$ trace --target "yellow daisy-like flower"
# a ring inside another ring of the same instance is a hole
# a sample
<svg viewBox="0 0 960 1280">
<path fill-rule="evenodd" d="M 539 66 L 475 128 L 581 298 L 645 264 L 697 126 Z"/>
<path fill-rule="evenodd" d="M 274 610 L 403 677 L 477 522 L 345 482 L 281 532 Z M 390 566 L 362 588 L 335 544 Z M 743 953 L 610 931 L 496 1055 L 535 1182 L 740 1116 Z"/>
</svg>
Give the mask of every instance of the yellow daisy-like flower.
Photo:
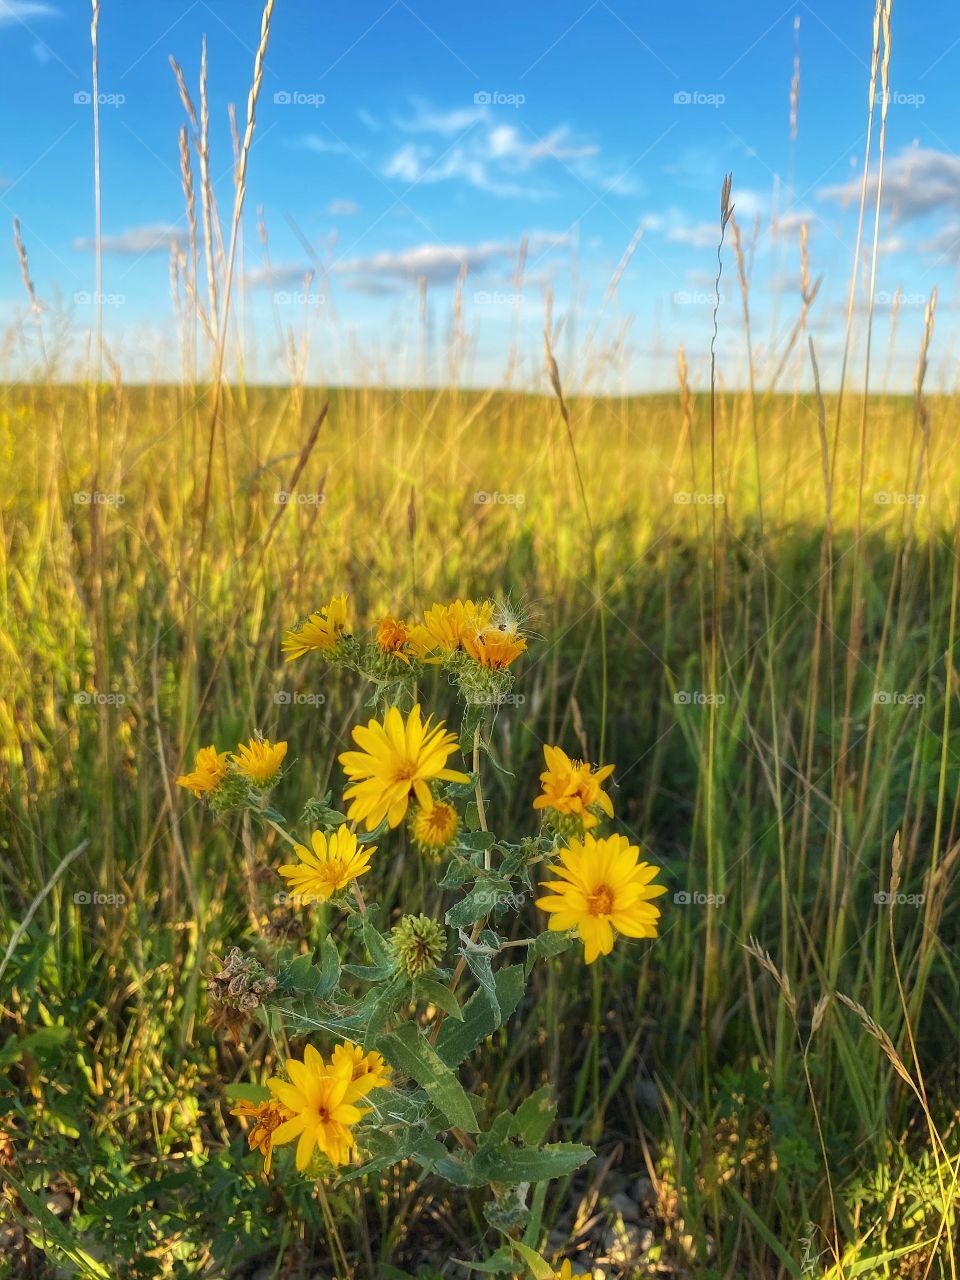
<svg viewBox="0 0 960 1280">
<path fill-rule="evenodd" d="M 325 606 L 285 632 L 281 647 L 286 656 L 285 661 L 290 662 L 311 651 L 328 652 L 334 648 L 346 632 L 347 624 L 347 611 L 346 594 L 341 594 L 333 599 Z"/>
<path fill-rule="evenodd" d="M 268 739 L 252 738 L 248 744 L 239 746 L 237 752 L 230 757 L 235 770 L 257 786 L 265 786 L 275 780 L 286 755 L 288 746 L 286 742 L 271 743 Z"/>
<path fill-rule="evenodd" d="M 436 854 L 449 847 L 456 836 L 459 826 L 459 819 L 456 809 L 446 801 L 435 800 L 431 809 L 425 809 L 418 805 L 414 811 L 411 822 L 411 830 L 415 842 L 422 851 Z"/>
<path fill-rule="evenodd" d="M 476 635 L 465 634 L 463 641 L 463 646 L 466 652 L 483 667 L 492 670 L 505 670 L 527 649 L 526 639 L 514 631 L 505 631 L 495 627 L 488 627 Z"/>
<path fill-rule="evenodd" d="M 410 630 L 406 623 L 391 616 L 385 616 L 379 623 L 376 636 L 376 643 L 381 652 L 394 655 L 409 665 L 410 659 L 405 650 L 410 641 Z"/>
<path fill-rule="evenodd" d="M 334 1070 L 344 1069 L 344 1062 L 349 1064 L 351 1082 L 344 1099 L 349 1102 L 366 1095 L 371 1090 L 388 1087 L 391 1083 L 391 1070 L 379 1052 L 372 1051 L 365 1054 L 361 1047 L 348 1040 L 335 1047 L 331 1058 L 331 1065 Z"/>
<path fill-rule="evenodd" d="M 612 764 L 593 770 L 589 764 L 572 760 L 560 747 L 544 745 L 545 769 L 541 774 L 542 794 L 533 801 L 534 809 L 551 809 L 561 814 L 579 816 L 586 831 L 597 825 L 598 818 L 594 810 L 598 808 L 609 817 L 613 816 L 612 800 L 600 786 L 615 771 Z"/>
<path fill-rule="evenodd" d="M 257 1103 L 242 1101 L 231 1111 L 232 1115 L 242 1118 L 252 1119 L 254 1123 L 248 1134 L 248 1144 L 251 1150 L 259 1150 L 264 1157 L 264 1172 L 269 1173 L 271 1168 L 274 1137 L 276 1129 L 291 1117 L 291 1111 L 273 1098 Z"/>
<path fill-rule="evenodd" d="M 198 798 L 217 789 L 227 776 L 228 769 L 227 760 L 228 752 L 218 752 L 215 745 L 198 749 L 193 772 L 175 778 L 176 785 L 192 791 Z"/>
<path fill-rule="evenodd" d="M 388 710 L 382 723 L 372 718 L 367 725 L 354 727 L 353 737 L 360 750 L 342 753 L 339 759 L 351 784 L 344 792 L 344 799 L 351 801 L 347 816 L 352 820 L 365 822 L 367 830 L 372 830 L 386 817 L 391 828 L 397 827 L 406 815 L 411 795 L 415 794 L 422 808 L 429 811 L 435 804 L 428 782 L 433 779 L 468 783 L 468 774 L 446 768 L 446 761 L 457 747 L 456 735 L 446 730 L 443 721 L 432 727 L 430 716 L 423 722 L 420 705 L 415 705 L 405 720 L 396 706 Z"/>
<path fill-rule="evenodd" d="M 490 600 L 477 603 L 469 599 L 463 601 L 458 599 L 449 605 L 436 604 L 424 612 L 424 622 L 411 629 L 410 641 L 418 656 L 424 657 L 433 652 L 451 653 L 464 647 L 466 637 L 474 638 L 480 632 L 487 628 L 492 620 L 495 606 Z"/>
<path fill-rule="evenodd" d="M 291 1116 L 272 1132 L 273 1145 L 282 1145 L 297 1139 L 296 1166 L 300 1172 L 308 1167 L 315 1149 L 326 1155 L 335 1167 L 347 1163 L 355 1143 L 352 1128 L 367 1112 L 346 1099 L 353 1082 L 349 1062 L 343 1061 L 336 1067 L 326 1063 L 316 1049 L 307 1045 L 303 1061 L 288 1059 L 285 1066 L 290 1081 L 277 1077 L 270 1078 L 267 1083 L 275 1099 L 287 1109 Z"/>
<path fill-rule="evenodd" d="M 355 834 L 341 824 L 329 837 L 320 831 L 314 831 L 311 837 L 312 850 L 301 844 L 293 846 L 299 862 L 280 866 L 279 872 L 292 892 L 307 903 L 327 901 L 336 893 L 348 887 L 350 883 L 370 870 L 370 859 L 377 847 L 359 845 Z"/>
<path fill-rule="evenodd" d="M 586 964 L 592 964 L 600 954 L 610 954 L 616 932 L 634 938 L 656 937 L 660 911 L 650 901 L 666 892 L 666 886 L 652 883 L 659 868 L 640 860 L 640 850 L 621 835 L 613 835 L 599 840 L 587 833 L 582 842 L 573 840 L 559 854 L 561 865 L 548 867 L 546 872 L 559 878 L 542 882 L 540 887 L 551 890 L 551 894 L 538 898 L 537 905 L 550 915 L 549 930 L 561 932 L 576 929 L 584 945 Z"/>
</svg>

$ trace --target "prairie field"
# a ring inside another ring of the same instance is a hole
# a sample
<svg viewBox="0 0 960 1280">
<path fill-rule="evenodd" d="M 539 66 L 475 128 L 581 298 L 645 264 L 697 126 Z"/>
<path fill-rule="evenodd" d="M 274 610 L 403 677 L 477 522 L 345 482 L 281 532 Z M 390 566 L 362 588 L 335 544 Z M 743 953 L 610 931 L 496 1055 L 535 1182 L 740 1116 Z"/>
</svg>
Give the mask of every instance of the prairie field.
<svg viewBox="0 0 960 1280">
<path fill-rule="evenodd" d="M 960 679 L 955 665 L 960 604 L 960 414 L 950 300 L 881 295 L 883 179 L 892 41 L 889 0 L 864 19 L 870 111 L 853 259 L 837 261 L 787 208 L 772 302 L 758 276 L 767 231 L 719 162 L 710 161 L 711 234 L 687 236 L 707 291 L 670 363 L 671 390 L 635 387 L 625 283 L 646 225 L 630 241 L 593 309 L 534 280 L 535 237 L 450 249 L 445 278 L 423 246 L 407 262 L 393 319 L 367 351 L 325 296 L 385 264 L 374 254 L 321 263 L 319 232 L 307 243 L 306 320 L 276 291 L 266 331 L 254 336 L 252 289 L 277 282 L 254 178 L 261 115 L 325 95 L 261 89 L 284 0 L 251 6 L 227 178 L 211 177 L 209 65 L 163 68 L 184 121 L 169 182 L 186 221 L 110 247 L 101 227 L 101 118 L 112 104 L 100 0 L 92 0 L 92 93 L 73 95 L 94 119 L 95 234 L 74 246 L 95 264 L 96 289 L 79 346 L 64 299 L 35 281 L 33 229 L 17 220 L 9 252 L 23 300 L 0 347 L 0 1278 L 445 1280 L 476 1275 L 701 1280 L 956 1280 L 960 1240 Z M 172 372 L 146 340 L 150 377 L 138 377 L 104 311 L 127 299 L 103 290 L 112 255 L 146 255 L 169 252 Z M 501 376 L 485 376 L 470 298 L 479 256 L 511 274 L 486 280 L 513 289 L 497 322 Z M 563 127 L 550 145 L 572 164 L 600 162 Z M 60 9 L 9 0 L 0 19 L 42 21 Z M 515 137 L 501 126 L 495 143 L 525 175 Z M 789 136 L 796 144 L 800 65 L 795 51 Z M 888 154 L 897 199 L 919 198 Z M 818 328 L 821 285 L 839 331 Z M 400 132 L 459 130 L 423 116 Z M 673 91 L 677 108 L 724 95 Z M 311 133 L 313 154 L 342 154 Z"/>
</svg>

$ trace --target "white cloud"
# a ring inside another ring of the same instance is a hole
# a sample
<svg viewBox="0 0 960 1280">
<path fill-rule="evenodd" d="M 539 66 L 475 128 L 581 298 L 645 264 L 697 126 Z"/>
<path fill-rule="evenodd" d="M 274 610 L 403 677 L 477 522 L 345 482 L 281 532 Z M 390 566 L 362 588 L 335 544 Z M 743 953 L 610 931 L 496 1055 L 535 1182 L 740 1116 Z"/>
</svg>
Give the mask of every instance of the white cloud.
<svg viewBox="0 0 960 1280">
<path fill-rule="evenodd" d="M 335 140 L 329 140 L 317 134 L 311 133 L 301 137 L 296 144 L 304 149 L 321 154 L 344 154 L 346 149 L 343 145 Z"/>
<path fill-rule="evenodd" d="M 243 282 L 246 287 L 251 288 L 265 287 L 275 289 L 282 286 L 308 285 L 315 274 L 312 268 L 293 262 L 286 262 L 253 268 L 244 273 Z"/>
<path fill-rule="evenodd" d="M 59 9 L 40 0 L 0 0 L 0 27 L 37 18 L 56 17 L 60 15 Z"/>
<path fill-rule="evenodd" d="M 348 216 L 354 216 L 360 213 L 360 207 L 356 202 L 350 199 L 334 199 L 327 207 L 328 214 L 335 217 Z"/>
<path fill-rule="evenodd" d="M 341 278 L 345 287 L 368 293 L 384 293 L 423 277 L 430 283 L 448 283 L 456 280 L 465 266 L 469 273 L 480 275 L 488 271 L 502 270 L 504 265 L 515 260 L 519 251 L 517 243 L 509 241 L 489 241 L 471 245 L 423 244 L 399 251 L 386 251 L 366 257 L 343 260 L 332 267 L 332 273 Z M 526 239 L 528 254 L 541 254 L 570 247 L 571 238 L 568 234 L 534 231 Z"/>
<path fill-rule="evenodd" d="M 131 229 L 114 235 L 104 235 L 101 240 L 102 252 L 120 255 L 138 256 L 154 252 L 168 252 L 172 241 L 181 242 L 185 239 L 183 230 L 172 224 L 153 224 Z M 86 237 L 74 239 L 73 248 L 84 251 L 94 251 L 96 247 L 96 240 Z"/>
<path fill-rule="evenodd" d="M 915 146 L 902 151 L 888 162 L 884 172 L 881 200 L 884 206 L 894 212 L 901 221 L 913 220 L 944 209 L 960 209 L 960 157 L 931 148 Z M 863 177 L 857 176 L 842 184 L 823 188 L 818 193 L 821 198 L 847 205 L 859 203 Z M 876 200 L 877 176 L 875 172 L 867 176 L 867 201 Z"/>
<path fill-rule="evenodd" d="M 559 125 L 540 138 L 527 128 L 520 117 L 506 118 L 502 109 L 484 105 L 458 107 L 444 112 L 419 103 L 414 116 L 394 122 L 402 132 L 416 136 L 415 140 L 404 142 L 387 158 L 383 174 L 414 185 L 456 181 L 497 196 L 542 199 L 554 194 L 538 178 L 547 169 L 554 175 L 565 166 L 587 185 L 622 194 L 633 193 L 633 184 L 620 172 L 609 172 L 597 163 L 601 150 L 595 143 L 577 138 L 568 125 Z M 538 181 L 532 180 L 536 170 Z"/>
</svg>

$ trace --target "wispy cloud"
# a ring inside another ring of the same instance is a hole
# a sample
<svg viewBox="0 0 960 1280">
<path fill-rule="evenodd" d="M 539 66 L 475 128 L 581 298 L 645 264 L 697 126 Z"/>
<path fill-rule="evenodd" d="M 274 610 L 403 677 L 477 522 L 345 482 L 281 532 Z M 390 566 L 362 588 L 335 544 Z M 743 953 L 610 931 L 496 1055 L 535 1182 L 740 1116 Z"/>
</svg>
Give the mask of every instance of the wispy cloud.
<svg viewBox="0 0 960 1280">
<path fill-rule="evenodd" d="M 539 179 L 545 171 L 555 178 L 565 167 L 574 171 L 586 184 L 614 191 L 623 180 L 623 173 L 601 171 L 596 164 L 601 150 L 595 143 L 576 137 L 568 125 L 559 125 L 541 137 L 524 126 L 523 121 L 504 120 L 502 109 L 483 104 L 440 111 L 420 102 L 412 115 L 394 120 L 397 129 L 415 138 L 398 146 L 384 164 L 384 175 L 413 185 L 457 181 L 487 193 L 505 197 L 543 199 L 555 193 Z"/>
<path fill-rule="evenodd" d="M 960 209 L 960 157 L 931 148 L 915 146 L 904 150 L 889 161 L 885 169 L 881 197 L 883 205 L 895 213 L 901 221 L 909 221 L 946 209 Z M 821 198 L 849 205 L 859 201 L 863 178 L 857 176 L 844 183 L 823 188 L 818 193 Z M 874 173 L 868 176 L 867 189 L 868 200 L 876 200 L 877 179 Z"/>
<path fill-rule="evenodd" d="M 60 10 L 53 5 L 36 0 L 0 0 L 0 27 L 26 22 L 34 19 L 56 17 L 60 16 Z"/>
<path fill-rule="evenodd" d="M 181 242 L 184 238 L 183 230 L 172 224 L 152 224 L 127 230 L 117 234 L 102 236 L 101 245 L 103 253 L 131 256 L 139 256 L 155 252 L 168 252 L 172 241 Z M 74 240 L 73 248 L 83 251 L 94 251 L 97 243 L 93 238 L 82 237 Z"/>
<path fill-rule="evenodd" d="M 422 278 L 432 284 L 450 283 L 456 280 L 464 268 L 471 274 L 479 275 L 502 270 L 504 265 L 517 259 L 519 245 L 512 241 L 488 241 L 470 245 L 423 244 L 398 251 L 385 251 L 371 256 L 342 260 L 330 269 L 348 289 L 375 294 L 391 292 Z M 567 233 L 534 231 L 526 239 L 528 252 L 535 255 L 571 247 L 571 236 Z"/>
<path fill-rule="evenodd" d="M 360 207 L 356 202 L 351 199 L 333 199 L 326 208 L 329 215 L 337 217 L 350 216 L 357 216 L 360 212 Z"/>
</svg>

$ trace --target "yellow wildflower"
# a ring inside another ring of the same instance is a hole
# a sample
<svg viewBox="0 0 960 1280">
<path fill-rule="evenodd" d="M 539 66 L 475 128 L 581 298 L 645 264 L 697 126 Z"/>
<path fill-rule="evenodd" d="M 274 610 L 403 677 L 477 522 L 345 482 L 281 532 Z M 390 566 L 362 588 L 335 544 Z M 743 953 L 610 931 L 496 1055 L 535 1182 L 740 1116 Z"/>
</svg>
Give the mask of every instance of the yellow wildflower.
<svg viewBox="0 0 960 1280">
<path fill-rule="evenodd" d="M 272 1150 L 275 1132 L 279 1126 L 291 1117 L 291 1111 L 273 1098 L 257 1103 L 240 1101 L 230 1114 L 242 1118 L 252 1119 L 254 1123 L 248 1134 L 248 1144 L 251 1150 L 258 1149 L 264 1157 L 264 1173 L 270 1173 L 272 1158 Z"/>
<path fill-rule="evenodd" d="M 275 1099 L 287 1109 L 291 1116 L 273 1131 L 273 1145 L 282 1145 L 297 1139 L 296 1166 L 301 1172 L 308 1167 L 315 1149 L 326 1155 L 335 1167 L 347 1163 L 355 1143 L 352 1128 L 367 1112 L 346 1100 L 353 1079 L 349 1062 L 343 1061 L 336 1067 L 326 1063 L 314 1046 L 307 1045 L 303 1061 L 288 1059 L 285 1065 L 289 1080 L 273 1076 L 267 1083 Z"/>
<path fill-rule="evenodd" d="M 198 798 L 217 789 L 227 776 L 227 752 L 218 752 L 215 745 L 198 749 L 193 772 L 175 778 L 176 785 L 192 791 Z"/>
<path fill-rule="evenodd" d="M 532 802 L 535 809 L 551 809 L 561 814 L 579 816 L 586 831 L 597 825 L 598 819 L 595 809 L 599 809 L 608 816 L 613 816 L 613 806 L 609 796 L 602 790 L 601 785 L 614 771 L 614 765 L 609 765 L 593 770 L 589 764 L 572 760 L 560 747 L 544 745 L 544 756 L 546 769 L 540 776 L 543 793 Z"/>
<path fill-rule="evenodd" d="M 586 964 L 592 964 L 600 954 L 610 954 L 616 932 L 629 937 L 656 937 L 660 911 L 650 900 L 666 892 L 666 886 L 653 883 L 658 868 L 640 860 L 640 850 L 619 834 L 598 840 L 588 833 L 582 841 L 572 840 L 559 854 L 561 865 L 548 867 L 546 872 L 559 878 L 542 882 L 540 887 L 553 891 L 537 900 L 537 905 L 550 915 L 549 930 L 561 932 L 576 929 L 584 945 Z"/>
<path fill-rule="evenodd" d="M 252 738 L 247 745 L 240 745 L 236 754 L 230 756 L 236 771 L 258 786 L 265 786 L 275 780 L 287 752 L 287 742 L 280 742 L 273 744 L 267 739 Z"/>
<path fill-rule="evenodd" d="M 300 862 L 280 866 L 279 872 L 292 892 L 307 902 L 328 900 L 336 893 L 348 887 L 353 880 L 368 872 L 370 859 L 376 848 L 359 845 L 355 834 L 341 824 L 329 837 L 319 830 L 313 832 L 311 839 L 312 850 L 299 843 L 293 847 Z"/>
<path fill-rule="evenodd" d="M 446 761 L 457 747 L 457 738 L 440 722 L 432 727 L 432 716 L 422 721 L 420 705 L 415 705 L 405 720 L 398 708 L 390 707 L 382 723 L 372 718 L 367 725 L 354 727 L 353 737 L 360 750 L 342 753 L 339 759 L 351 784 L 344 792 L 344 798 L 351 801 L 347 816 L 352 820 L 365 822 L 367 830 L 372 830 L 386 817 L 391 828 L 398 826 L 406 814 L 411 795 L 415 794 L 423 809 L 431 810 L 435 802 L 427 782 L 435 779 L 468 783 L 468 775 L 446 767 Z"/>
<path fill-rule="evenodd" d="M 308 618 L 285 632 L 281 647 L 286 656 L 285 661 L 290 662 L 311 651 L 330 652 L 345 634 L 347 625 L 347 612 L 346 595 L 341 593 L 318 611 L 310 614 Z"/>
</svg>

